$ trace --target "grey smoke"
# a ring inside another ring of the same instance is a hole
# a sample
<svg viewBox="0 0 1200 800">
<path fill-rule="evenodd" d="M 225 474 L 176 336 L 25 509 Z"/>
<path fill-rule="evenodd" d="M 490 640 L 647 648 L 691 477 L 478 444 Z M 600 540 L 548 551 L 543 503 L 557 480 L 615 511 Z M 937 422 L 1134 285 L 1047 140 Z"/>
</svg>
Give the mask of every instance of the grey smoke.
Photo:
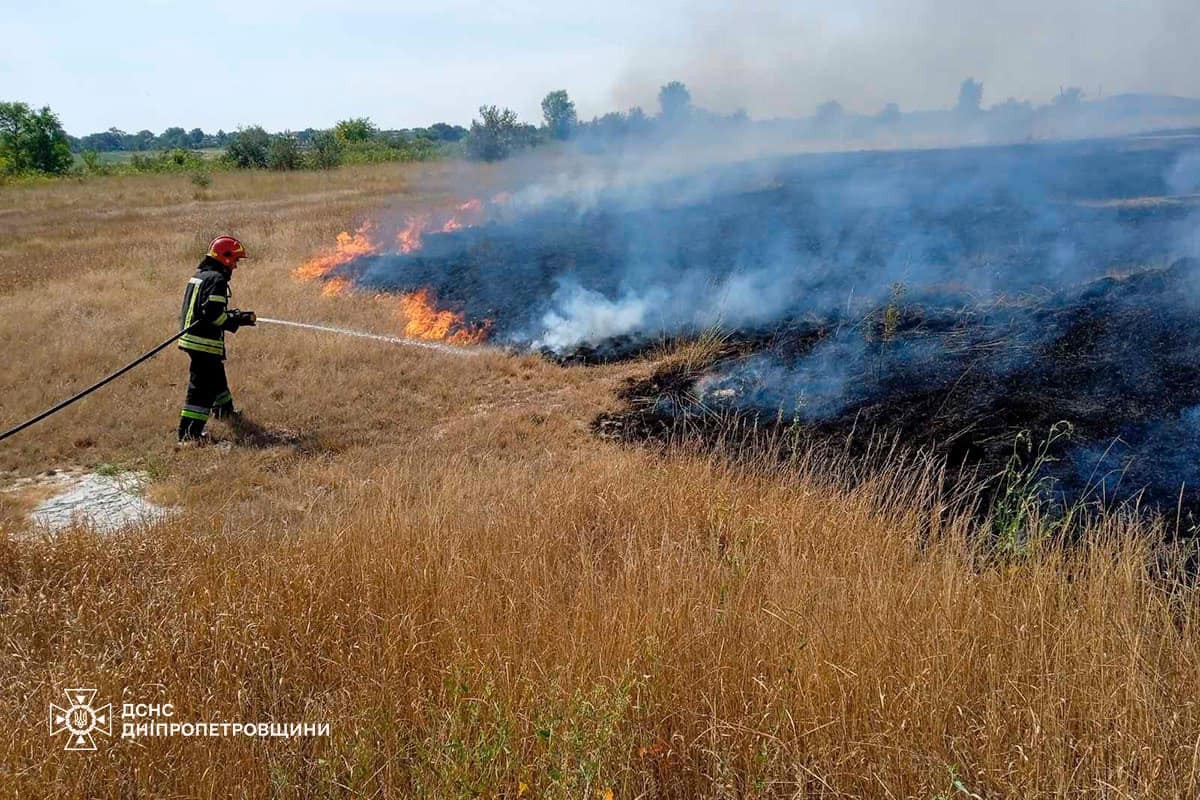
<svg viewBox="0 0 1200 800">
<path fill-rule="evenodd" d="M 818 104 L 836 97 L 851 112 L 874 113 L 894 101 L 904 110 L 952 107 L 961 81 L 969 75 L 983 82 L 985 108 L 1012 97 L 1044 104 L 1063 86 L 1080 86 L 1087 95 L 1150 92 L 1188 96 L 1200 96 L 1200 17 L 1195 0 L 1147 0 L 1135 3 L 1086 0 L 904 0 L 849 0 L 836 4 L 774 0 L 746 3 L 729 0 L 695 0 L 683 6 L 676 29 L 663 31 L 633 56 L 614 90 L 617 107 L 641 104 L 651 109 L 658 86 L 673 78 L 687 82 L 698 105 L 726 112 L 741 108 L 758 117 L 810 115 Z"/>
</svg>

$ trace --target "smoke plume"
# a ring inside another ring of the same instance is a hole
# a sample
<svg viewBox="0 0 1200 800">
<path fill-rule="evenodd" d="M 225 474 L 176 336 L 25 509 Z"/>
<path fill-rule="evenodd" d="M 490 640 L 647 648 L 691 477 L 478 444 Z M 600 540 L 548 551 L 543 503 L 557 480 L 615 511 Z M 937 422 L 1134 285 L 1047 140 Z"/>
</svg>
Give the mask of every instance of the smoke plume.
<svg viewBox="0 0 1200 800">
<path fill-rule="evenodd" d="M 1186 96 L 1200 96 L 1200 17 L 1192 0 L 1153 0 L 1132 4 L 1087 2 L 1083 0 L 988 2 L 984 0 L 856 0 L 835 4 L 773 0 L 748 4 L 717 0 L 694 0 L 682 6 L 675 29 L 659 31 L 652 43 L 635 52 L 615 91 L 619 105 L 652 104 L 659 85 L 675 77 L 691 85 L 699 105 L 722 111 L 744 108 L 756 117 L 809 115 L 820 102 L 836 99 L 853 111 L 873 113 L 892 101 L 905 110 L 946 108 L 954 104 L 960 81 L 970 75 L 984 83 L 986 106 L 1014 98 L 1044 104 L 1063 86 L 1081 86 L 1089 96 L 1151 91 Z"/>
</svg>

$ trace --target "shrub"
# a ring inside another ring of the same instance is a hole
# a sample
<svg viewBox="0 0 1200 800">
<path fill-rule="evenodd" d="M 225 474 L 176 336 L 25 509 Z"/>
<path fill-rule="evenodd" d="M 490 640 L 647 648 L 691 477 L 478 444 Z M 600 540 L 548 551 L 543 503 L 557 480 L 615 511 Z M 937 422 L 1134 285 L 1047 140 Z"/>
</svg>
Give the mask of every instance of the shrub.
<svg viewBox="0 0 1200 800">
<path fill-rule="evenodd" d="M 467 130 L 459 126 L 440 122 L 434 124 L 425 130 L 430 138 L 440 142 L 447 142 L 451 143 L 461 141 L 467 134 Z"/>
<path fill-rule="evenodd" d="M 170 172 L 181 172 L 202 169 L 206 166 L 205 158 L 200 154 L 192 151 L 181 149 L 174 149 L 169 151 L 158 151 L 145 154 L 135 154 L 131 157 L 130 168 L 136 172 L 151 172 L 155 173 Z"/>
<path fill-rule="evenodd" d="M 229 137 L 225 155 L 230 162 L 240 168 L 264 168 L 268 166 L 268 152 L 271 142 L 271 136 L 260 126 L 253 126 L 248 128 L 240 129 Z"/>
<path fill-rule="evenodd" d="M 375 137 L 378 131 L 376 127 L 368 117 L 359 117 L 340 121 L 336 123 L 334 130 L 335 137 L 342 143 L 348 143 L 365 142 Z"/>
<path fill-rule="evenodd" d="M 380 163 L 396 161 L 418 161 L 436 158 L 443 152 L 440 143 L 423 136 L 412 136 L 401 133 L 380 134 L 370 141 L 353 143 L 343 146 L 342 155 L 344 163 Z"/>
<path fill-rule="evenodd" d="M 101 160 L 98 152 L 94 150 L 87 150 L 82 153 L 80 157 L 83 164 L 84 171 L 88 174 L 98 175 L 107 173 L 109 171 L 106 166 Z"/>
<path fill-rule="evenodd" d="M 302 167 L 302 156 L 298 144 L 288 133 L 273 136 L 268 147 L 267 158 L 267 166 L 274 170 L 294 170 Z"/>
<path fill-rule="evenodd" d="M 482 121 L 473 120 L 465 142 L 466 155 L 474 160 L 495 161 L 504 159 L 517 149 L 535 146 L 539 139 L 539 133 L 534 126 L 518 122 L 516 112 L 506 108 L 501 109 L 494 105 L 480 107 L 479 111 Z"/>
<path fill-rule="evenodd" d="M 342 145 L 333 132 L 327 131 L 322 131 L 315 134 L 312 139 L 312 146 L 309 156 L 310 162 L 313 167 L 320 169 L 329 169 L 337 167 L 342 161 L 343 149 Z"/>
</svg>

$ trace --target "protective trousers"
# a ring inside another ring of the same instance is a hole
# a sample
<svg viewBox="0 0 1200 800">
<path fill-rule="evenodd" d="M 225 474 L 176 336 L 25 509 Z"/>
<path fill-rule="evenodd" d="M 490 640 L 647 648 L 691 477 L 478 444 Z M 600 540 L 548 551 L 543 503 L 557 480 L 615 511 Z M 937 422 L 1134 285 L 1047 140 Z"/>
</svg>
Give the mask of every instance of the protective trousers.
<svg viewBox="0 0 1200 800">
<path fill-rule="evenodd" d="M 184 406 L 181 415 L 178 436 L 181 441 L 199 437 L 210 415 L 221 418 L 233 413 L 234 407 L 226 376 L 223 360 L 218 356 L 191 351 L 187 351 L 190 358 L 189 382 Z"/>
</svg>

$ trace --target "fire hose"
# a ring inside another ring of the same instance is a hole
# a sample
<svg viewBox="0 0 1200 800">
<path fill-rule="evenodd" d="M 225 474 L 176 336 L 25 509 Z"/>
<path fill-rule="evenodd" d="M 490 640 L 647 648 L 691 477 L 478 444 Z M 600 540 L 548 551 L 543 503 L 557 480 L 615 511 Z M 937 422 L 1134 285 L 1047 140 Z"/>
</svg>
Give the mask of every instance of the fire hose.
<svg viewBox="0 0 1200 800">
<path fill-rule="evenodd" d="M 461 356 L 471 356 L 483 354 L 487 349 L 475 349 L 406 337 L 391 336 L 376 334 L 338 327 L 328 326 L 262 317 L 257 317 L 257 322 L 339 334 L 353 337 L 369 339 L 407 346 L 429 349 Z"/>
<path fill-rule="evenodd" d="M 0 434 L 1 442 L 69 406 L 106 385 L 155 355 L 202 323 L 198 321 L 184 328 L 127 364 L 88 387 Z M 480 352 L 459 347 L 401 337 L 388 336 L 330 326 L 261 317 L 256 317 L 255 322 L 273 324 L 374 340 L 447 352 L 462 356 L 479 354 Z"/>
</svg>

